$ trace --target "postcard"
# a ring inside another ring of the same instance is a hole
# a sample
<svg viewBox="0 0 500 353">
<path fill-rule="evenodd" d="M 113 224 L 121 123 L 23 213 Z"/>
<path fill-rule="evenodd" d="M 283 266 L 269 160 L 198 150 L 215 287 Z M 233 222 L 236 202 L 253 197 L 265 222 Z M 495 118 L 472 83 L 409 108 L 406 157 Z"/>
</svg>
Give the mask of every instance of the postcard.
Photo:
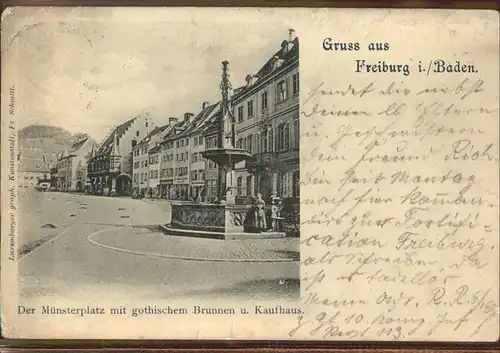
<svg viewBox="0 0 500 353">
<path fill-rule="evenodd" d="M 2 15 L 1 317 L 2 335 L 15 339 L 140 339 L 378 341 L 497 341 L 500 327 L 499 258 L 499 13 L 485 10 L 214 8 L 15 7 L 6 9 Z"/>
</svg>

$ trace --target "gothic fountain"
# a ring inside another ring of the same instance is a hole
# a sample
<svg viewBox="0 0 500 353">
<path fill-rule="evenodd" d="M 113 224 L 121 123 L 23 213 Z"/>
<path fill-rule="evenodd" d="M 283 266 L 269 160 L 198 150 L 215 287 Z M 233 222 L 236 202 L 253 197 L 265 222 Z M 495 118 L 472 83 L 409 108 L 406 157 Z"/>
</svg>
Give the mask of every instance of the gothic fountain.
<svg viewBox="0 0 500 353">
<path fill-rule="evenodd" d="M 235 148 L 235 132 L 234 121 L 229 104 L 229 92 L 231 87 L 229 79 L 228 66 L 228 61 L 222 61 L 222 81 L 220 87 L 222 95 L 221 104 L 221 113 L 218 117 L 217 124 L 218 129 L 217 144 L 215 148 L 207 149 L 202 153 L 203 157 L 212 161 L 218 165 L 218 199 L 217 203 L 185 202 L 171 202 L 171 223 L 160 227 L 165 234 L 172 235 L 194 237 L 201 237 L 226 240 L 258 238 L 285 237 L 285 232 L 266 231 L 261 233 L 245 232 L 244 225 L 247 209 L 245 205 L 239 205 L 235 204 L 236 185 L 234 166 L 241 161 L 248 161 L 253 158 L 250 152 L 246 150 Z"/>
</svg>

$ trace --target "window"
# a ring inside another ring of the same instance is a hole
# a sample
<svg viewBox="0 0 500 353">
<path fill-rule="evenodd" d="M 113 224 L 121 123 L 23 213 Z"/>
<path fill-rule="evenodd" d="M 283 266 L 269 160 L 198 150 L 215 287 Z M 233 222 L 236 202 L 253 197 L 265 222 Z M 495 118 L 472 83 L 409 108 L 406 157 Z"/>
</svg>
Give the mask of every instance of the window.
<svg viewBox="0 0 500 353">
<path fill-rule="evenodd" d="M 268 132 L 267 130 L 263 132 L 261 136 L 261 151 L 262 153 L 266 153 L 268 150 Z"/>
<path fill-rule="evenodd" d="M 299 148 L 300 140 L 299 120 L 300 119 L 295 119 L 293 123 L 293 144 L 295 148 Z"/>
<path fill-rule="evenodd" d="M 247 144 L 246 149 L 251 152 L 253 152 L 253 145 L 252 143 L 253 139 L 253 135 L 251 134 L 247 136 Z"/>
<path fill-rule="evenodd" d="M 248 119 L 252 118 L 253 116 L 253 100 L 249 100 L 247 103 L 247 107 Z"/>
<path fill-rule="evenodd" d="M 243 120 L 243 106 L 239 106 L 238 109 L 238 114 L 237 118 L 238 122 L 242 122 Z"/>
<path fill-rule="evenodd" d="M 198 137 L 194 137 L 194 141 L 193 142 L 195 146 L 198 144 Z"/>
<path fill-rule="evenodd" d="M 198 144 L 201 145 L 203 144 L 203 136 L 200 136 L 198 140 Z"/>
<path fill-rule="evenodd" d="M 189 138 L 186 138 L 186 146 L 189 146 Z"/>
<path fill-rule="evenodd" d="M 180 142 L 178 139 L 176 142 L 176 147 L 179 148 L 180 146 Z"/>
<path fill-rule="evenodd" d="M 261 94 L 261 110 L 267 110 L 268 108 L 268 95 L 267 91 L 266 91 Z"/>
<path fill-rule="evenodd" d="M 243 179 L 242 177 L 238 177 L 237 180 L 237 195 L 240 196 L 246 196 L 242 193 L 244 193 L 243 186 Z"/>
<path fill-rule="evenodd" d="M 216 147 L 217 141 L 216 137 L 210 137 L 212 138 L 208 138 L 206 142 L 206 147 L 207 149 Z"/>
<path fill-rule="evenodd" d="M 284 173 L 278 173 L 278 195 L 281 197 L 285 197 L 286 174 Z"/>
<path fill-rule="evenodd" d="M 249 196 L 253 194 L 252 191 L 252 175 L 248 175 L 246 179 L 246 195 Z"/>
<path fill-rule="evenodd" d="M 180 146 L 183 147 L 185 143 L 184 139 L 180 141 Z"/>
<path fill-rule="evenodd" d="M 288 94 L 286 80 L 281 80 L 277 85 L 277 101 L 278 103 L 283 101 L 287 99 L 288 98 Z"/>
<path fill-rule="evenodd" d="M 275 145 L 276 141 L 274 132 L 274 128 L 270 127 L 268 131 L 269 131 L 269 143 L 268 150 L 269 152 L 276 151 L 277 149 Z"/>
<path fill-rule="evenodd" d="M 278 127 L 278 133 L 277 140 L 278 138 L 277 150 L 279 151 L 283 149 L 284 147 L 284 125 L 282 122 Z"/>
<path fill-rule="evenodd" d="M 297 73 L 292 76 L 292 94 L 295 95 L 299 93 L 299 73 Z"/>
<path fill-rule="evenodd" d="M 284 148 L 285 150 L 289 150 L 290 148 L 290 126 L 288 122 L 285 124 L 284 131 Z"/>
<path fill-rule="evenodd" d="M 136 132 L 136 136 L 139 137 L 139 131 L 137 130 Z"/>
</svg>

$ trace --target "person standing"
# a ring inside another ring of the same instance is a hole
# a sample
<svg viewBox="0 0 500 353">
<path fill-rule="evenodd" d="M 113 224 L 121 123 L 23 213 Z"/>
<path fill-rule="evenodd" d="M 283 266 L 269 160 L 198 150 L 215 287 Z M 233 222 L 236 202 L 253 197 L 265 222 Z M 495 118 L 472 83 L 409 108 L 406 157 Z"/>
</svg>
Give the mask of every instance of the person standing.
<svg viewBox="0 0 500 353">
<path fill-rule="evenodd" d="M 257 229 L 262 232 L 267 230 L 267 225 L 265 209 L 266 204 L 262 197 L 262 193 L 258 193 L 255 202 L 256 213 Z"/>
</svg>

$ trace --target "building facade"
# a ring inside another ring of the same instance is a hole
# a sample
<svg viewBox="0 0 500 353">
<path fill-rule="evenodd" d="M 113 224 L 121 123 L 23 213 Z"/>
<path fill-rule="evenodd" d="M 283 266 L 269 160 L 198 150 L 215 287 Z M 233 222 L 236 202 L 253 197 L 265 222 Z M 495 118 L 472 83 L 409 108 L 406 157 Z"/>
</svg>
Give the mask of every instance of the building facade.
<svg viewBox="0 0 500 353">
<path fill-rule="evenodd" d="M 268 200 L 275 195 L 292 202 L 298 202 L 300 192 L 299 187 L 299 144 L 300 140 L 299 119 L 299 42 L 292 29 L 288 39 L 281 42 L 281 49 L 275 53 L 255 75 L 248 75 L 246 79 L 247 85 L 235 90 L 232 100 L 233 111 L 236 121 L 236 148 L 241 148 L 250 151 L 254 157 L 253 161 L 236 164 L 237 198 L 238 202 L 243 202 L 248 196 L 260 193 Z"/>
<path fill-rule="evenodd" d="M 218 178 L 219 168 L 217 164 L 210 160 L 205 160 L 205 200 L 208 202 L 214 202 L 218 201 Z M 217 148 L 218 130 L 218 124 L 217 122 L 222 113 L 220 106 L 214 113 L 210 119 L 205 123 L 202 134 L 204 139 L 204 148 L 208 149 Z"/>
<path fill-rule="evenodd" d="M 170 127 L 167 125 L 160 127 L 156 127 L 147 134 L 143 139 L 136 143 L 136 140 L 131 141 L 133 145 L 132 150 L 133 162 L 132 195 L 135 197 L 153 197 L 153 189 L 150 184 L 150 153 L 151 149 L 158 145 L 164 136 L 164 132 Z"/>
<path fill-rule="evenodd" d="M 190 140 L 189 136 L 186 132 L 193 118 L 194 114 L 190 113 L 185 113 L 181 128 L 178 132 L 172 136 L 175 142 L 174 154 L 175 156 L 175 163 L 173 181 L 173 195 L 175 200 L 183 200 L 185 201 L 190 200 L 190 180 L 189 176 L 190 170 Z"/>
<path fill-rule="evenodd" d="M 50 178 L 50 170 L 43 166 L 36 168 L 30 168 L 20 167 L 19 169 L 18 180 L 20 188 L 34 188 L 40 180 L 45 180 Z"/>
<path fill-rule="evenodd" d="M 148 166 L 149 164 L 148 179 L 148 191 L 153 198 L 160 198 L 160 182 L 161 162 L 160 164 L 161 158 L 161 145 L 157 141 L 155 146 L 149 150 L 149 161 Z"/>
<path fill-rule="evenodd" d="M 173 184 L 175 165 L 175 132 L 181 130 L 182 122 L 178 122 L 178 118 L 170 117 L 168 122 L 173 125 L 171 130 L 166 135 L 160 144 L 161 146 L 160 178 L 160 198 L 173 199 L 174 197 L 174 188 Z"/>
<path fill-rule="evenodd" d="M 110 196 L 119 195 L 124 196 L 131 195 L 132 189 L 133 158 L 132 153 L 132 146 L 149 134 L 154 127 L 152 120 L 147 113 L 142 113 L 111 130 L 111 132 L 105 139 L 98 149 L 93 151 L 89 158 L 87 171 L 88 177 L 88 192 L 92 194 Z"/>
<path fill-rule="evenodd" d="M 220 102 L 212 105 L 207 102 L 203 102 L 201 112 L 195 117 L 185 133 L 189 137 L 190 141 L 189 179 L 190 181 L 190 186 L 189 195 L 191 199 L 199 201 L 206 201 L 206 184 L 205 179 L 206 169 L 206 165 L 209 161 L 202 156 L 202 153 L 205 149 L 205 139 L 203 133 L 203 129 L 207 121 L 209 121 L 220 109 Z"/>
<path fill-rule="evenodd" d="M 87 176 L 87 155 L 96 147 L 94 142 L 87 136 L 83 136 L 80 140 L 76 142 L 69 149 L 65 149 L 59 154 L 57 165 L 57 177 L 56 190 L 63 192 L 84 192 Z"/>
</svg>

